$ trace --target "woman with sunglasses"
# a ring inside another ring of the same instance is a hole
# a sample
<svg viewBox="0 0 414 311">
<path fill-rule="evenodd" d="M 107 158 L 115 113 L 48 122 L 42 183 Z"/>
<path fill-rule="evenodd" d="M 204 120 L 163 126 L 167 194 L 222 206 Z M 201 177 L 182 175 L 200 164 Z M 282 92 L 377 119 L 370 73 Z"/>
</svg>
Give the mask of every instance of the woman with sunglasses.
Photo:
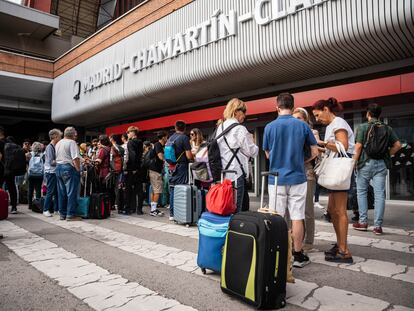
<svg viewBox="0 0 414 311">
<path fill-rule="evenodd" d="M 254 142 L 253 136 L 242 123 L 245 121 L 247 109 L 246 104 L 239 99 L 233 98 L 228 103 L 223 113 L 223 119 L 218 121 L 216 133 L 216 137 L 229 127 L 234 126 L 231 130 L 217 141 L 220 151 L 223 169 L 233 170 L 238 173 L 226 177 L 234 181 L 237 180 L 237 212 L 249 209 L 247 186 L 247 180 L 249 176 L 249 158 L 257 156 L 259 148 Z"/>
<path fill-rule="evenodd" d="M 196 128 L 195 128 L 190 131 L 190 137 L 191 151 L 194 156 L 196 155 L 201 145 L 201 144 L 205 143 L 205 141 L 202 133 L 200 129 Z"/>
</svg>

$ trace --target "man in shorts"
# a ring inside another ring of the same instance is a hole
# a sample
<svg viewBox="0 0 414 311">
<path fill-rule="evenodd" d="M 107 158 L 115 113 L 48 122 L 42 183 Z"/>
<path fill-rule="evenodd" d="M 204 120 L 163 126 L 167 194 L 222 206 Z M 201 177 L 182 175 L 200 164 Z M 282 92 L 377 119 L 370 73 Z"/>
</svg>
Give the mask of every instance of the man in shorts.
<svg viewBox="0 0 414 311">
<path fill-rule="evenodd" d="M 164 214 L 156 208 L 157 206 L 160 195 L 163 193 L 163 180 L 162 175 L 164 164 L 164 145 L 166 144 L 168 137 L 168 132 L 162 131 L 157 135 L 158 141 L 154 144 L 154 148 L 148 152 L 152 152 L 151 159 L 151 163 L 149 167 L 149 174 L 150 182 L 152 187 L 151 198 L 151 209 L 150 216 L 161 216 Z"/>
<path fill-rule="evenodd" d="M 304 122 L 293 117 L 292 114 L 294 107 L 294 99 L 292 95 L 288 93 L 282 93 L 277 98 L 277 102 L 278 118 L 265 126 L 263 148 L 269 161 L 269 171 L 278 173 L 277 198 L 276 207 L 275 202 L 276 189 L 274 176 L 269 175 L 269 209 L 283 216 L 287 208 L 292 222 L 292 236 L 294 244 L 294 252 L 293 250 L 294 261 L 293 266 L 301 268 L 310 262 L 309 257 L 304 254 L 302 248 L 304 233 L 305 208 L 307 189 L 307 180 L 305 172 L 304 160 L 304 146 L 310 146 L 312 157 L 316 157 L 318 153 L 316 140 L 309 126 Z"/>
</svg>

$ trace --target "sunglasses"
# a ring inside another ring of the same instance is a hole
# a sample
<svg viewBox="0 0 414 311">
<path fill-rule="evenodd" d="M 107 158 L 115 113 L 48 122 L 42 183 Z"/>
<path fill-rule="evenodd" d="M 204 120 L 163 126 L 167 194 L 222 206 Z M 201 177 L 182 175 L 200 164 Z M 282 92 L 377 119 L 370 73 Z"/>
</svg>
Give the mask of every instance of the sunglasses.
<svg viewBox="0 0 414 311">
<path fill-rule="evenodd" d="M 244 112 L 242 113 L 246 114 L 246 109 L 242 108 L 243 109 L 236 109 L 239 111 Z"/>
</svg>

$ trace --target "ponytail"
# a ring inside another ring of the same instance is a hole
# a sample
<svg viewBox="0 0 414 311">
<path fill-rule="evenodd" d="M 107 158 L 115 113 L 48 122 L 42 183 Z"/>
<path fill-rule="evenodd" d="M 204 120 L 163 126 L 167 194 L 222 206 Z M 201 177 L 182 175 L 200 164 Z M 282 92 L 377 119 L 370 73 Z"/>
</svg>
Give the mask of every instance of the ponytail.
<svg viewBox="0 0 414 311">
<path fill-rule="evenodd" d="M 342 105 L 338 102 L 336 98 L 332 97 L 331 97 L 327 100 L 320 100 L 316 102 L 312 105 L 312 110 L 323 110 L 324 107 L 326 107 L 333 113 L 338 112 L 343 110 Z"/>
</svg>

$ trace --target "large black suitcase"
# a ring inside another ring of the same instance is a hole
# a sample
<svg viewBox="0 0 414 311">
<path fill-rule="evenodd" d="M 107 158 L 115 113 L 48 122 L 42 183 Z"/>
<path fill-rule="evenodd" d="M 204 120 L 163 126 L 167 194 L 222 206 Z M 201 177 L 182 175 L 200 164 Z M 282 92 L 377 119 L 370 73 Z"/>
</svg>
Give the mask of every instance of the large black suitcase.
<svg viewBox="0 0 414 311">
<path fill-rule="evenodd" d="M 109 217 L 111 212 L 111 202 L 110 195 L 107 193 L 93 193 L 90 198 L 89 214 L 89 218 L 94 219 L 105 219 Z"/>
<path fill-rule="evenodd" d="M 221 277 L 221 287 L 224 292 L 237 297 L 261 309 L 277 309 L 285 306 L 286 290 L 288 239 L 288 228 L 284 219 L 279 215 L 245 211 L 235 214 L 230 221 L 223 254 Z"/>
</svg>

